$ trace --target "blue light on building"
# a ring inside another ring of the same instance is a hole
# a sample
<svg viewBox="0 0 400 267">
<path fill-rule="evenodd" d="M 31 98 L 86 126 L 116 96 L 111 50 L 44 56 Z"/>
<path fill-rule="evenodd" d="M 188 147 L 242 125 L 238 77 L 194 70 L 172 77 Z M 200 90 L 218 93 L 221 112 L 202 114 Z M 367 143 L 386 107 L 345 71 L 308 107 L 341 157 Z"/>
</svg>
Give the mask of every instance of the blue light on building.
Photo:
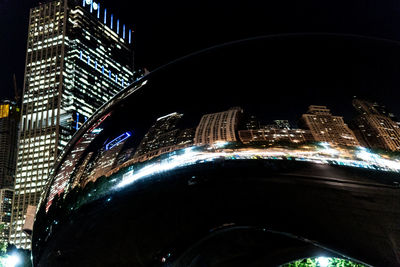
<svg viewBox="0 0 400 267">
<path fill-rule="evenodd" d="M 117 34 L 119 34 L 119 19 L 117 19 Z"/>
<path fill-rule="evenodd" d="M 100 3 L 97 3 L 97 17 L 99 20 L 100 16 Z"/>
<path fill-rule="evenodd" d="M 106 24 L 107 20 L 107 10 L 105 7 L 104 12 L 104 24 Z"/>
<path fill-rule="evenodd" d="M 76 116 L 76 130 L 80 129 L 79 128 L 79 114 L 77 111 Z"/>
<path fill-rule="evenodd" d="M 125 24 L 123 24 L 123 39 L 125 39 Z"/>
<path fill-rule="evenodd" d="M 111 14 L 111 21 L 110 28 L 113 29 L 113 14 Z"/>
<path fill-rule="evenodd" d="M 92 14 L 93 8 L 93 0 L 91 0 L 90 3 L 90 11 Z"/>
<path fill-rule="evenodd" d="M 119 144 L 131 136 L 131 134 L 130 132 L 126 132 L 121 135 L 117 137 L 105 145 L 105 149 L 107 150 L 111 149 Z"/>
<path fill-rule="evenodd" d="M 131 43 L 131 30 L 129 30 L 129 43 Z"/>
</svg>

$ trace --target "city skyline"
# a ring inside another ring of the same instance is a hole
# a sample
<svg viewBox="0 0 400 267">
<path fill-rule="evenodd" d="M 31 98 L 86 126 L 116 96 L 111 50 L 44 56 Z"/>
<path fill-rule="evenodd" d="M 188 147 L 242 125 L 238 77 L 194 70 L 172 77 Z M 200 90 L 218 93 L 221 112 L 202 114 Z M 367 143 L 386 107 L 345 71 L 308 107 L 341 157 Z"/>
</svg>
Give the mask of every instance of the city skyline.
<svg viewBox="0 0 400 267">
<path fill-rule="evenodd" d="M 316 0 L 305 3 L 288 3 L 248 1 L 187 2 L 183 0 L 137 2 L 118 0 L 4 0 L 0 4 L 0 45 L 4 62 L 0 69 L 0 242 L 32 251 L 38 266 L 69 265 L 80 258 L 101 262 L 125 260 L 147 265 L 151 262 L 178 264 L 192 257 L 184 247 L 213 236 L 222 228 L 232 230 L 242 223 L 251 227 L 261 221 L 273 231 L 291 234 L 313 243 L 325 245 L 321 249 L 373 264 L 387 261 L 389 267 L 399 261 L 397 227 L 391 224 L 398 216 L 398 197 L 400 166 L 400 32 L 395 25 L 400 24 L 400 5 L 394 0 L 378 5 L 368 1 L 362 5 L 344 2 L 322 4 Z M 271 191 L 264 199 L 281 199 L 280 203 L 248 201 L 241 219 L 224 207 L 239 207 L 248 200 Z M 99 245 L 105 240 L 118 243 L 119 252 L 104 260 Z M 309 228 L 302 222 L 315 204 L 315 222 L 324 221 L 334 230 L 327 231 L 317 224 Z M 204 224 L 195 216 L 203 217 L 196 211 L 226 213 L 228 217 L 210 216 L 209 224 Z M 345 239 L 336 233 L 342 232 L 352 239 L 348 247 Z M 373 218 L 365 228 L 358 226 L 366 218 Z M 343 220 L 335 221 L 331 214 L 343 214 Z M 303 218 L 301 222 L 287 219 L 287 215 Z M 147 225 L 152 227 L 157 241 L 153 241 Z M 231 187 L 233 199 L 223 191 Z M 295 197 L 285 203 L 284 194 Z M 259 215 L 260 207 L 265 209 L 265 217 Z M 366 241 L 372 238 L 376 251 Z M 326 212 L 318 207 L 328 203 Z M 276 216 L 276 225 L 267 225 Z M 130 257 L 129 250 L 136 250 L 135 256 Z M 220 190 L 211 201 L 215 189 Z"/>
<path fill-rule="evenodd" d="M 332 99 L 329 95 L 316 97 L 315 104 L 331 106 L 334 102 L 338 106 L 333 108 L 333 112 L 343 112 L 346 119 L 350 116 L 349 112 L 352 108 L 348 101 L 355 95 L 361 98 L 385 103 L 395 114 L 400 114 L 400 109 L 390 95 L 396 95 L 400 84 L 396 78 L 399 49 L 397 42 L 400 38 L 400 33 L 390 25 L 379 20 L 382 13 L 389 14 L 390 19 L 397 20 L 395 2 L 389 1 L 375 9 L 370 5 L 361 6 L 338 2 L 328 7 L 311 3 L 302 3 L 302 7 L 286 14 L 287 7 L 278 3 L 270 4 L 258 4 L 258 11 L 254 14 L 253 2 L 245 3 L 227 3 L 223 1 L 216 5 L 205 3 L 200 5 L 192 4 L 181 5 L 181 0 L 172 1 L 168 5 L 155 2 L 134 2 L 104 0 L 100 2 L 102 6 L 110 8 L 123 23 L 133 25 L 133 41 L 135 41 L 137 64 L 152 70 L 181 56 L 221 43 L 261 35 L 319 33 L 329 35 L 320 37 L 327 39 L 331 35 L 346 39 L 356 39 L 343 50 L 349 59 L 346 64 L 350 66 L 341 71 L 342 66 L 328 58 L 324 68 L 333 74 L 315 83 L 305 83 L 299 80 L 301 89 L 307 94 L 312 94 L 314 90 L 336 91 L 344 97 Z M 0 90 L 0 98 L 5 97 L 12 98 L 12 74 L 17 73 L 18 87 L 22 89 L 24 53 L 19 52 L 26 49 L 26 33 L 29 8 L 40 2 L 35 0 L 24 0 L 18 8 L 15 2 L 5 0 L 0 7 L 0 20 L 4 20 L 4 24 L 15 25 L 15 31 L 10 31 L 11 39 L 2 43 L 8 56 L 12 56 L 14 60 L 9 60 L 9 64 L 4 71 L 0 71 L 0 79 L 5 86 Z M 330 48 L 328 53 L 344 53 L 334 47 L 343 45 L 334 39 Z M 285 85 L 286 90 L 294 91 L 295 82 Z M 244 20 L 239 22 L 232 19 L 241 12 Z M 294 47 L 303 45 L 295 40 L 290 40 Z M 209 13 L 208 20 L 201 19 L 203 12 Z M 353 19 L 351 11 L 357 11 L 357 17 Z M 324 49 L 315 52 L 315 56 L 324 53 Z M 358 47 L 358 52 L 352 53 L 354 46 Z M 317 72 L 315 76 L 317 80 L 322 73 Z M 298 112 L 305 107 L 294 107 Z M 209 38 L 200 38 L 205 32 Z M 271 91 L 274 91 L 275 84 L 271 84 Z M 158 4 L 161 8 L 154 8 L 153 4 Z M 280 94 L 276 92 L 271 92 L 279 98 Z M 341 20 L 336 19 L 339 12 L 341 16 Z M 349 10 L 344 14 L 340 13 L 344 9 Z M 24 16 L 14 15 L 23 12 Z M 306 66 L 311 63 L 303 62 Z M 218 23 L 219 19 L 225 23 Z M 389 39 L 385 41 L 378 38 Z"/>
</svg>

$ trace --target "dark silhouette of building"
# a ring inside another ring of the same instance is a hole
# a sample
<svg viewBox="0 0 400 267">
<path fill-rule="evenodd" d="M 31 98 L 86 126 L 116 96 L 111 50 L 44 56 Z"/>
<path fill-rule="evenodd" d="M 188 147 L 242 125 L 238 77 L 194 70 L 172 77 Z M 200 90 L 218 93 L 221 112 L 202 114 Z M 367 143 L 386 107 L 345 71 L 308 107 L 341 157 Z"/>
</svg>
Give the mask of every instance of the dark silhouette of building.
<svg viewBox="0 0 400 267">
<path fill-rule="evenodd" d="M 15 174 L 15 170 L 17 153 L 18 127 L 20 116 L 20 109 L 15 102 L 5 100 L 0 103 L 0 188 L 13 188 L 15 180 L 14 178 Z"/>
<path fill-rule="evenodd" d="M 0 240 L 3 242 L 8 242 L 9 238 L 11 215 L 11 211 L 15 179 L 15 173 L 17 153 L 18 128 L 20 116 L 20 109 L 16 103 L 8 100 L 5 100 L 0 103 L 0 222 L 4 227 L 0 235 Z"/>
</svg>

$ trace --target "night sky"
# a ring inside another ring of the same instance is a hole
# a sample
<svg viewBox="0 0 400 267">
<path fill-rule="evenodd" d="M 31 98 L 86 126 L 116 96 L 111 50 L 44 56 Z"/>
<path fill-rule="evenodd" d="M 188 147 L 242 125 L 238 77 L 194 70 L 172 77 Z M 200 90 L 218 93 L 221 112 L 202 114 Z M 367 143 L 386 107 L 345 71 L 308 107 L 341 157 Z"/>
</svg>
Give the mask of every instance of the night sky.
<svg viewBox="0 0 400 267">
<path fill-rule="evenodd" d="M 304 106 L 311 104 L 328 104 L 335 114 L 349 116 L 351 108 L 351 97 L 355 95 L 381 102 L 397 115 L 400 115 L 400 106 L 398 102 L 400 83 L 400 1 L 291 1 L 213 0 L 173 0 L 165 1 L 157 0 L 135 1 L 105 0 L 99 2 L 126 25 L 133 25 L 135 47 L 135 65 L 151 70 L 181 56 L 226 42 L 263 35 L 295 33 L 319 33 L 317 39 L 326 39 L 322 48 L 309 52 L 311 57 L 322 58 L 320 71 L 306 77 L 313 80 L 304 94 Z M 34 0 L 0 0 L 0 43 L 2 54 L 2 61 L 0 72 L 0 98 L 13 96 L 12 74 L 16 73 L 19 88 L 22 87 L 26 45 L 27 24 L 29 9 L 40 1 Z M 343 102 L 339 103 L 328 98 L 318 100 L 318 103 L 308 103 L 313 90 L 326 90 L 333 91 L 338 95 L 343 94 Z M 295 64 L 299 71 L 293 68 L 288 74 L 306 78 L 301 66 L 309 64 L 307 60 Z M 296 48 L 298 40 L 290 38 L 290 46 Z M 294 90 L 297 85 L 295 81 L 288 85 L 288 90 Z M 300 113 L 305 111 L 303 106 L 301 110 L 292 110 Z M 344 45 L 342 39 L 350 39 Z M 302 39 L 299 46 L 305 46 Z M 342 62 L 334 59 L 341 58 Z"/>
</svg>

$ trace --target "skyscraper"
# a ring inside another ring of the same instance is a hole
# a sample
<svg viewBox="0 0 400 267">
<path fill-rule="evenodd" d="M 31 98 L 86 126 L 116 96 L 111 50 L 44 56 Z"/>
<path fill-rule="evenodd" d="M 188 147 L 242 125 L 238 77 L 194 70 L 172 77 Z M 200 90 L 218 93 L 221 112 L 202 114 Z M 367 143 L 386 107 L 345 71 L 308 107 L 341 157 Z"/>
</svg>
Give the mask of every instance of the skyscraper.
<svg viewBox="0 0 400 267">
<path fill-rule="evenodd" d="M 40 4 L 30 10 L 22 112 L 15 190 L 10 241 L 18 247 L 30 248 L 30 241 L 22 231 L 28 205 L 36 205 L 53 164 L 60 153 L 74 133 L 92 113 L 115 94 L 134 80 L 132 37 L 132 31 L 123 24 L 98 3 L 91 0 L 57 0 Z"/>
<path fill-rule="evenodd" d="M 357 99 L 353 99 L 353 105 L 360 114 L 353 120 L 352 126 L 356 134 L 359 135 L 359 139 L 367 146 L 371 148 L 376 148 L 394 151 L 400 151 L 400 129 L 398 124 L 389 117 L 389 113 L 380 105 L 363 100 Z"/>
<path fill-rule="evenodd" d="M 17 150 L 18 126 L 20 115 L 20 110 L 16 103 L 8 100 L 5 100 L 0 103 L 0 189 L 5 188 L 13 189 L 14 184 L 14 180 Z"/>
<path fill-rule="evenodd" d="M 13 195 L 13 190 L 15 178 L 15 171 L 17 151 L 18 128 L 18 124 L 20 117 L 20 110 L 15 102 L 5 100 L 0 103 L 0 222 L 3 226 L 0 235 L 0 241 L 4 242 L 8 242 L 9 238 L 10 223 L 11 217 L 11 207 Z"/>
<path fill-rule="evenodd" d="M 339 145 L 352 146 L 358 146 L 359 143 L 355 136 L 353 132 L 344 122 L 343 117 L 337 116 L 332 115 L 327 107 L 323 106 L 311 105 L 308 110 L 307 113 L 302 115 L 301 121 L 306 128 L 310 129 L 312 135 L 315 141 L 323 142 L 327 142 Z"/>
<path fill-rule="evenodd" d="M 179 113 L 175 112 L 158 118 L 154 124 L 150 128 L 141 141 L 136 152 L 135 153 L 134 157 L 140 161 L 149 159 L 156 156 L 175 150 L 179 148 L 183 148 L 193 144 L 194 134 L 194 129 L 191 128 L 187 129 L 182 129 L 179 127 L 183 116 L 184 115 Z"/>
<path fill-rule="evenodd" d="M 197 126 L 195 134 L 195 144 L 211 144 L 215 142 L 224 141 L 237 141 L 236 134 L 237 128 L 239 121 L 239 116 L 243 113 L 242 109 L 238 107 L 234 107 L 226 111 L 214 113 L 203 115 L 198 126 Z"/>
<path fill-rule="evenodd" d="M 312 141 L 311 134 L 309 130 L 299 129 L 286 129 L 274 128 L 267 126 L 260 129 L 244 130 L 239 130 L 238 133 L 240 141 L 244 143 L 244 144 L 253 143 L 267 144 L 270 145 L 287 143 L 298 144 L 307 142 Z"/>
<path fill-rule="evenodd" d="M 9 237 L 11 222 L 12 203 L 13 195 L 13 189 L 7 188 L 3 188 L 1 189 L 0 190 L 0 224 L 1 222 L 3 228 L 1 232 L 0 233 L 0 240 L 3 242 L 7 242 L 9 241 Z"/>
<path fill-rule="evenodd" d="M 170 146 L 176 144 L 176 140 L 180 131 L 177 125 L 183 116 L 184 115 L 175 112 L 158 118 L 154 125 L 148 131 L 141 142 L 135 154 L 138 156 L 157 150 L 164 147 Z"/>
</svg>

